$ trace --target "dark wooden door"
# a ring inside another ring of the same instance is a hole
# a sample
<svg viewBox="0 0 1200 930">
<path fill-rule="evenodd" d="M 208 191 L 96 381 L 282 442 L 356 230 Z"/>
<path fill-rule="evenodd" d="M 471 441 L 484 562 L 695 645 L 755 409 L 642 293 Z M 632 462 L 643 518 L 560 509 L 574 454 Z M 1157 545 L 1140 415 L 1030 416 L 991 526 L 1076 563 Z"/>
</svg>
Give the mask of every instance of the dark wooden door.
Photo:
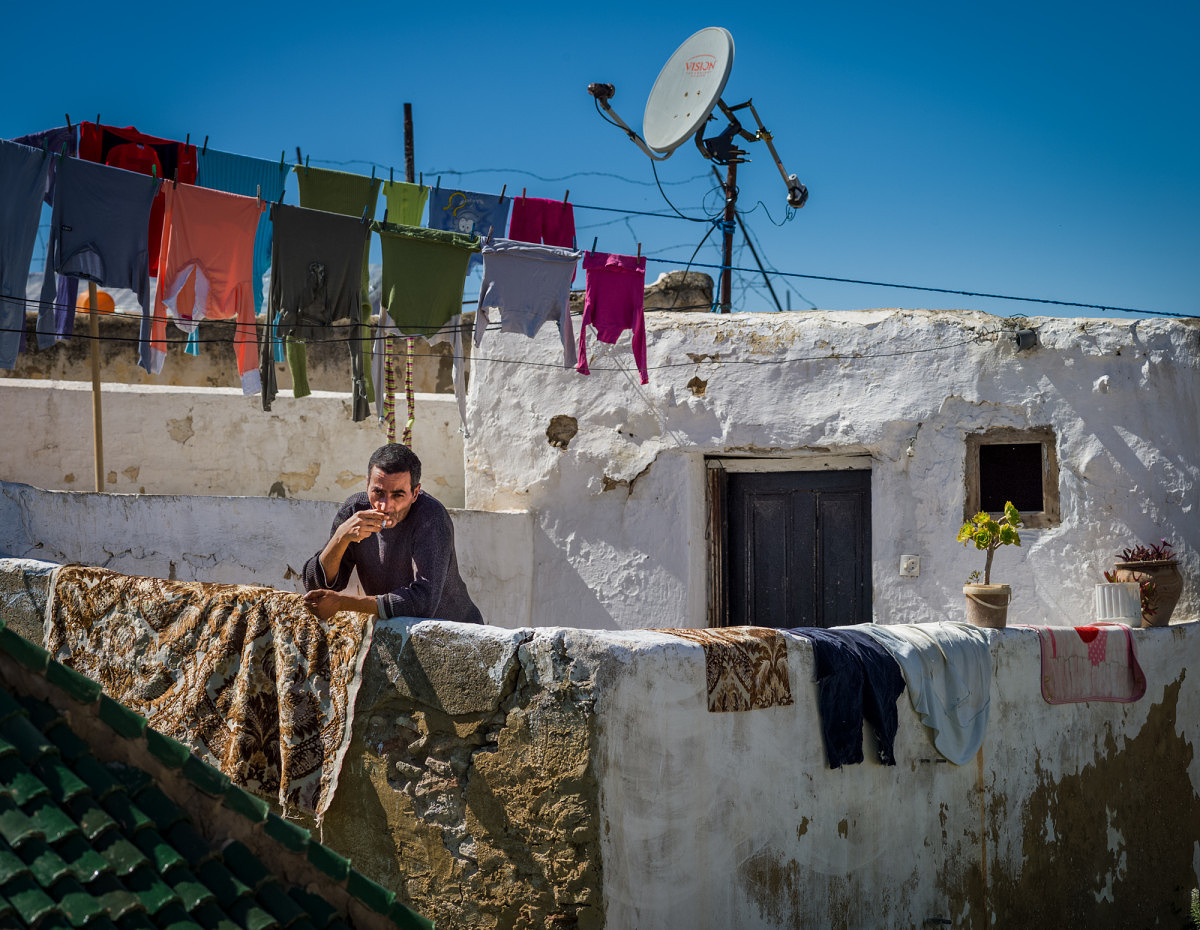
<svg viewBox="0 0 1200 930">
<path fill-rule="evenodd" d="M 723 494 L 726 517 L 724 547 L 727 599 L 724 622 L 782 628 L 802 626 L 826 627 L 872 621 L 870 505 L 870 471 L 826 471 L 808 472 L 727 473 Z"/>
</svg>

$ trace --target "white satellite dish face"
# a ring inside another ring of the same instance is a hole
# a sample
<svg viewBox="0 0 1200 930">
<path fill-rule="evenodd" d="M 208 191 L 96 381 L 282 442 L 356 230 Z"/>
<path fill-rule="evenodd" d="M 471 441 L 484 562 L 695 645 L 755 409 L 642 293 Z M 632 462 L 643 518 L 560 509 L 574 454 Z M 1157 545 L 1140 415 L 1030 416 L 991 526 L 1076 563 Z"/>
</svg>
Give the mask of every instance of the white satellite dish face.
<svg viewBox="0 0 1200 930">
<path fill-rule="evenodd" d="M 690 36 L 673 54 L 659 73 L 648 99 L 643 119 L 643 136 L 650 149 L 668 155 L 694 134 L 704 123 L 720 98 L 732 68 L 734 45 L 732 35 L 722 27 L 707 27 Z"/>
</svg>

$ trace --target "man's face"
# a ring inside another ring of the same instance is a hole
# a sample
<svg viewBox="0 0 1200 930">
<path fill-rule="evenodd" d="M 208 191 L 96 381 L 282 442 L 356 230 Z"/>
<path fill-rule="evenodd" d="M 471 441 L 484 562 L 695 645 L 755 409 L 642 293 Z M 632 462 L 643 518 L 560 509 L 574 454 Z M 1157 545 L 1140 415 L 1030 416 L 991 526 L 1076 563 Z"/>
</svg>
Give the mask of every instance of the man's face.
<svg viewBox="0 0 1200 930">
<path fill-rule="evenodd" d="M 417 496 L 420 486 L 411 487 L 411 475 L 407 472 L 388 474 L 376 467 L 371 467 L 368 480 L 368 496 L 373 509 L 386 515 L 385 527 L 391 527 L 404 520 Z"/>
</svg>

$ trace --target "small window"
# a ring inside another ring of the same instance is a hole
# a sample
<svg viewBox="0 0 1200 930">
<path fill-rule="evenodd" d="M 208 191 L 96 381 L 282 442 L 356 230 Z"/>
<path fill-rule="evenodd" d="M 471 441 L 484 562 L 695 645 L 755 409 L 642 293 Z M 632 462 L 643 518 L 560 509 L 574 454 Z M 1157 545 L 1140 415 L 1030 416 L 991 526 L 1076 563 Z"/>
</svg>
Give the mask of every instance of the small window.
<svg viewBox="0 0 1200 930">
<path fill-rule="evenodd" d="M 965 520 L 981 510 L 996 514 L 1002 513 L 1005 501 L 1012 501 L 1022 516 L 1023 525 L 1030 528 L 1043 528 L 1060 523 L 1056 444 L 1053 432 L 1048 426 L 1026 430 L 1000 428 L 967 436 Z"/>
</svg>

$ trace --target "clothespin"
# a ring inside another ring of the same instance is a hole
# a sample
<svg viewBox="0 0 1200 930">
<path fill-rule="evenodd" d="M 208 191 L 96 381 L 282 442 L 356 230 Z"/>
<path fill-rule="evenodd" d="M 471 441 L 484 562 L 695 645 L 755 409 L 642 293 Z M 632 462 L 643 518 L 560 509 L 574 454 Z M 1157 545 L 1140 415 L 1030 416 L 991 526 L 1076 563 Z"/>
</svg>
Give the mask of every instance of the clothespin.
<svg viewBox="0 0 1200 930">
<path fill-rule="evenodd" d="M 375 170 L 376 170 L 374 165 L 372 165 L 372 169 L 371 180 L 373 183 L 375 179 Z"/>
<path fill-rule="evenodd" d="M 98 111 L 96 119 L 96 123 L 99 124 L 100 122 L 100 114 Z"/>
<path fill-rule="evenodd" d="M 151 175 L 154 180 L 157 180 L 157 165 L 151 165 Z"/>
<path fill-rule="evenodd" d="M 598 240 L 598 236 L 595 236 L 593 242 L 592 248 L 591 250 L 592 254 L 595 254 L 597 246 Z"/>
<path fill-rule="evenodd" d="M 68 132 L 73 129 L 69 113 L 65 114 L 67 125 Z"/>
<path fill-rule="evenodd" d="M 173 189 L 178 189 L 178 166 L 176 169 L 173 181 Z"/>
<path fill-rule="evenodd" d="M 423 172 L 419 172 L 419 183 L 422 187 L 423 185 Z"/>
<path fill-rule="evenodd" d="M 568 188 L 565 193 L 563 202 L 564 204 L 568 202 L 570 192 Z"/>
<path fill-rule="evenodd" d="M 282 171 L 285 164 L 286 150 L 281 150 L 280 169 Z"/>
<path fill-rule="evenodd" d="M 202 155 L 206 154 L 209 136 L 206 134 L 202 150 Z"/>
<path fill-rule="evenodd" d="M 489 226 L 489 228 L 486 240 L 487 244 L 492 244 L 494 226 Z"/>
<path fill-rule="evenodd" d="M 440 191 L 440 186 L 441 176 L 438 176 L 435 189 L 436 190 Z"/>
<path fill-rule="evenodd" d="M 636 257 L 639 258 L 641 257 L 641 244 L 639 241 L 637 244 L 637 253 Z"/>
<path fill-rule="evenodd" d="M 522 192 L 522 198 L 523 200 L 526 196 L 526 188 L 523 187 Z"/>
<path fill-rule="evenodd" d="M 256 185 L 256 203 L 259 210 L 261 211 L 262 207 L 261 189 L 261 185 Z"/>
<path fill-rule="evenodd" d="M 304 164 L 305 172 L 306 177 L 309 169 L 309 158 L 311 157 L 306 155 L 305 158 Z"/>
<path fill-rule="evenodd" d="M 394 183 L 394 168 L 389 166 L 389 183 Z"/>
<path fill-rule="evenodd" d="M 60 163 L 64 157 L 65 158 L 67 152 L 68 144 L 64 142 L 59 153 L 59 157 Z"/>
<path fill-rule="evenodd" d="M 504 197 L 506 190 L 506 184 L 504 184 L 500 195 L 498 199 L 498 203 L 503 203 Z"/>
<path fill-rule="evenodd" d="M 189 144 L 190 144 L 190 132 L 185 134 L 185 146 Z"/>
<path fill-rule="evenodd" d="M 388 210 L 385 206 L 382 223 L 385 225 L 387 224 L 388 216 Z"/>
</svg>

